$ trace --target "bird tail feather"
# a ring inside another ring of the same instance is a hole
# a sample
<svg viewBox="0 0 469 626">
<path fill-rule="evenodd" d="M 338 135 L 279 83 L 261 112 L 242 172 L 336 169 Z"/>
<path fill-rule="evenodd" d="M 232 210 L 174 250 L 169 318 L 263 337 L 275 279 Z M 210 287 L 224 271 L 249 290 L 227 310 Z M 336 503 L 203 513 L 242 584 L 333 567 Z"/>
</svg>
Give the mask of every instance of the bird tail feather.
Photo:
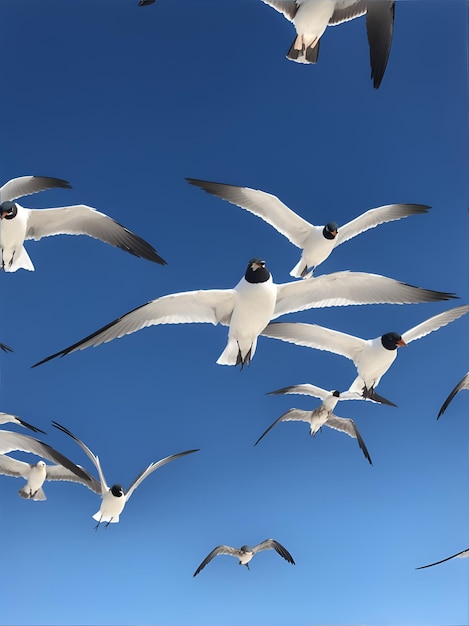
<svg viewBox="0 0 469 626">
<path fill-rule="evenodd" d="M 36 501 L 43 501 L 47 499 L 45 493 L 42 488 L 39 488 L 36 492 L 32 494 L 29 489 L 27 489 L 24 487 L 18 491 L 19 495 L 23 498 L 28 499 L 32 499 Z"/>
<path fill-rule="evenodd" d="M 23 247 L 18 255 L 15 254 L 12 264 L 5 263 L 4 268 L 5 272 L 14 272 L 20 269 L 24 269 L 30 271 L 34 271 L 34 267 L 32 262 L 25 248 Z"/>
</svg>

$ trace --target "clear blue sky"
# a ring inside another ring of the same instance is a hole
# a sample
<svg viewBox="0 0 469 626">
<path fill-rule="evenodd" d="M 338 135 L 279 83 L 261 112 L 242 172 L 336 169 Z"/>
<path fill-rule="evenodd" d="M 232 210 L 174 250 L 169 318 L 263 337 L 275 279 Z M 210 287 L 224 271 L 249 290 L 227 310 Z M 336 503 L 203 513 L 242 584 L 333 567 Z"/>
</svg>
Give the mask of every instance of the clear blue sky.
<svg viewBox="0 0 469 626">
<path fill-rule="evenodd" d="M 341 246 L 319 269 L 322 274 L 346 269 L 378 273 L 432 289 L 455 292 L 462 298 L 454 303 L 363 306 L 308 311 L 287 317 L 370 338 L 391 330 L 401 332 L 455 304 L 469 302 L 467 262 L 469 180 L 467 26 L 467 1 L 398 1 L 391 55 L 380 90 L 371 86 L 364 17 L 325 31 L 318 66 L 300 66 L 284 58 L 295 34 L 292 24 L 259 0 L 162 0 L 141 9 L 135 0 L 1 0 L 2 46 L 1 184 L 22 174 L 67 178 L 74 189 L 48 191 L 19 200 L 26 207 L 37 208 L 86 203 L 110 215 L 151 242 L 169 264 L 163 268 L 86 237 L 54 237 L 26 244 L 37 271 L 2 275 L 2 341 L 16 349 L 13 355 L 0 355 L 2 411 L 14 413 L 49 432 L 43 439 L 94 472 L 80 447 L 49 424 L 54 419 L 72 430 L 99 456 L 108 482 L 127 485 L 152 461 L 194 447 L 201 451 L 154 472 L 135 492 L 118 523 L 94 533 L 92 516 L 99 508 L 99 496 L 77 484 L 46 483 L 47 502 L 24 501 L 16 494 L 23 480 L 0 476 L 1 529 L 0 620 L 1 624 L 96 624 L 213 625 L 400 624 L 427 625 L 467 623 L 469 610 L 469 560 L 455 560 L 421 572 L 415 568 L 469 547 L 468 394 L 460 393 L 437 423 L 436 416 L 445 397 L 467 370 L 468 318 L 402 348 L 378 391 L 399 405 L 398 409 L 361 402 L 339 403 L 336 414 L 355 419 L 373 460 L 371 468 L 352 439 L 329 429 L 311 440 L 306 424 L 279 424 L 255 449 L 252 444 L 272 421 L 290 407 L 313 409 L 319 401 L 301 396 L 270 397 L 265 392 L 306 381 L 328 389 L 346 389 L 356 375 L 352 363 L 338 356 L 261 337 L 252 365 L 242 371 L 214 363 L 226 344 L 227 329 L 206 324 L 154 327 L 30 370 L 34 362 L 68 345 L 136 306 L 171 292 L 235 286 L 252 256 L 264 257 L 276 282 L 288 282 L 299 251 L 259 218 L 186 184 L 184 176 L 255 187 L 273 193 L 312 223 L 346 222 L 370 208 L 396 202 L 431 204 L 431 212 L 379 227 Z M 270 536 L 283 543 L 297 562 L 293 567 L 271 551 L 256 556 L 249 571 L 227 556 L 219 556 L 195 579 L 191 574 L 216 544 L 253 545 Z"/>
</svg>

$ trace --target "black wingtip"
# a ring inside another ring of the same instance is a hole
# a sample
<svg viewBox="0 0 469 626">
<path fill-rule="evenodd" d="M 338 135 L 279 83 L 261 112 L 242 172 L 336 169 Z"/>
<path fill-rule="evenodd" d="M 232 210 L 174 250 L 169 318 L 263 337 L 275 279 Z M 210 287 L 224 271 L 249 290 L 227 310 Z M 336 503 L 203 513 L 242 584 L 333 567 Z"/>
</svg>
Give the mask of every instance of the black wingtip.
<svg viewBox="0 0 469 626">
<path fill-rule="evenodd" d="M 37 433 L 47 434 L 46 431 L 44 431 L 38 428 L 19 418 L 17 418 L 20 423 L 25 427 Z"/>
<path fill-rule="evenodd" d="M 364 390 L 363 395 L 364 398 L 373 400 L 373 401 L 390 406 L 398 408 L 397 407 L 399 406 L 392 402 L 376 393 L 374 390 Z"/>
<path fill-rule="evenodd" d="M 71 189 L 72 187 L 69 182 L 63 179 L 55 178 L 56 177 L 40 176 L 34 176 L 34 178 L 40 179 L 50 186 L 52 188 L 62 188 Z"/>
<path fill-rule="evenodd" d="M 1 343 L 0 344 L 0 348 L 3 352 L 7 353 L 9 352 L 13 353 L 14 351 L 12 348 L 5 344 Z"/>
</svg>

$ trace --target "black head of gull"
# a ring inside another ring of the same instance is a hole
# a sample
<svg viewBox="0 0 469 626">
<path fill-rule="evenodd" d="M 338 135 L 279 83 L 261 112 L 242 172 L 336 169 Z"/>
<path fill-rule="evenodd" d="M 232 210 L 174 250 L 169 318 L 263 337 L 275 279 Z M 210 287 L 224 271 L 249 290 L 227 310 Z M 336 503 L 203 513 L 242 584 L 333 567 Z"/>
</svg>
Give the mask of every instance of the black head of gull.
<svg viewBox="0 0 469 626">
<path fill-rule="evenodd" d="M 10 201 L 4 201 L 0 206 L 0 214 L 2 219 L 6 219 L 8 220 L 12 219 L 16 216 L 18 211 L 17 206 L 14 202 Z"/>
<path fill-rule="evenodd" d="M 245 276 L 246 281 L 252 284 L 262 283 L 267 281 L 270 277 L 270 271 L 266 268 L 265 261 L 258 258 L 254 258 L 249 261 L 246 271 Z"/>
<path fill-rule="evenodd" d="M 395 332 L 391 332 L 386 334 L 381 337 L 381 342 L 384 348 L 388 350 L 396 350 L 398 346 L 407 346 L 406 342 L 402 338 L 402 336 Z"/>
<path fill-rule="evenodd" d="M 337 223 L 335 222 L 329 222 L 329 223 L 325 225 L 322 232 L 324 237 L 329 240 L 335 239 L 338 233 L 339 227 Z"/>
<path fill-rule="evenodd" d="M 124 496 L 124 489 L 122 485 L 118 484 L 114 484 L 110 489 L 112 493 L 115 497 L 120 497 Z"/>
</svg>

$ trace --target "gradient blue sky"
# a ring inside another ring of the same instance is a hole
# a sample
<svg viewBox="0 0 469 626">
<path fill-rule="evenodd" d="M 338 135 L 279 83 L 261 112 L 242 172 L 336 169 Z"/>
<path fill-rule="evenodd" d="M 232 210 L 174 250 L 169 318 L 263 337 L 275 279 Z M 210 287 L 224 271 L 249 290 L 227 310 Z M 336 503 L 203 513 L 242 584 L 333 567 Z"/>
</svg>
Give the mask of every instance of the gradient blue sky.
<svg viewBox="0 0 469 626">
<path fill-rule="evenodd" d="M 448 393 L 467 370 L 468 319 L 464 318 L 402 350 L 378 390 L 399 405 L 398 409 L 361 402 L 339 403 L 336 414 L 355 419 L 374 462 L 371 468 L 352 439 L 328 429 L 311 440 L 306 424 L 279 424 L 255 449 L 252 444 L 272 421 L 290 407 L 314 408 L 319 401 L 301 396 L 270 397 L 266 392 L 288 385 L 309 382 L 328 389 L 346 389 L 356 375 L 352 363 L 340 357 L 261 337 L 251 368 L 240 370 L 215 364 L 226 343 L 227 329 L 206 324 L 155 327 L 31 370 L 29 366 L 144 302 L 175 291 L 235 286 L 253 255 L 265 258 L 276 282 L 288 282 L 299 251 L 260 219 L 186 184 L 186 176 L 260 188 L 275 194 L 312 223 L 345 222 L 372 207 L 397 202 L 430 204 L 430 213 L 380 227 L 341 246 L 320 268 L 319 274 L 346 269 L 379 273 L 424 287 L 458 293 L 460 302 L 399 306 L 385 305 L 313 310 L 287 317 L 370 338 L 391 330 L 401 332 L 455 304 L 469 302 L 467 262 L 469 177 L 467 1 L 397 1 L 394 38 L 388 67 L 380 91 L 372 89 L 364 18 L 326 30 L 317 67 L 297 65 L 284 58 L 294 36 L 294 26 L 260 0 L 163 0 L 141 9 L 134 0 L 2 0 L 2 180 L 29 174 L 69 179 L 74 189 L 46 191 L 19 202 L 34 209 L 85 202 L 113 217 L 151 242 L 169 264 L 163 268 L 86 237 L 56 237 L 26 244 L 37 271 L 2 275 L 2 341 L 16 349 L 13 355 L 0 355 L 2 411 L 14 413 L 49 432 L 43 439 L 94 472 L 79 446 L 49 425 L 54 419 L 74 431 L 100 457 L 107 480 L 127 485 L 152 461 L 194 447 L 201 451 L 166 466 L 149 477 L 134 494 L 118 524 L 93 532 L 99 496 L 72 483 L 47 483 L 48 502 L 24 501 L 17 496 L 22 480 L 0 476 L 0 535 L 3 568 L 0 577 L 0 622 L 4 624 L 147 624 L 164 625 L 463 624 L 469 619 L 469 561 L 460 559 L 420 572 L 415 568 L 469 547 L 468 395 L 460 393 L 438 423 L 435 416 Z M 249 572 L 230 557 L 218 557 L 195 580 L 191 574 L 216 544 L 255 544 L 269 536 L 281 541 L 297 561 L 293 568 L 272 551 L 256 556 Z"/>
</svg>

